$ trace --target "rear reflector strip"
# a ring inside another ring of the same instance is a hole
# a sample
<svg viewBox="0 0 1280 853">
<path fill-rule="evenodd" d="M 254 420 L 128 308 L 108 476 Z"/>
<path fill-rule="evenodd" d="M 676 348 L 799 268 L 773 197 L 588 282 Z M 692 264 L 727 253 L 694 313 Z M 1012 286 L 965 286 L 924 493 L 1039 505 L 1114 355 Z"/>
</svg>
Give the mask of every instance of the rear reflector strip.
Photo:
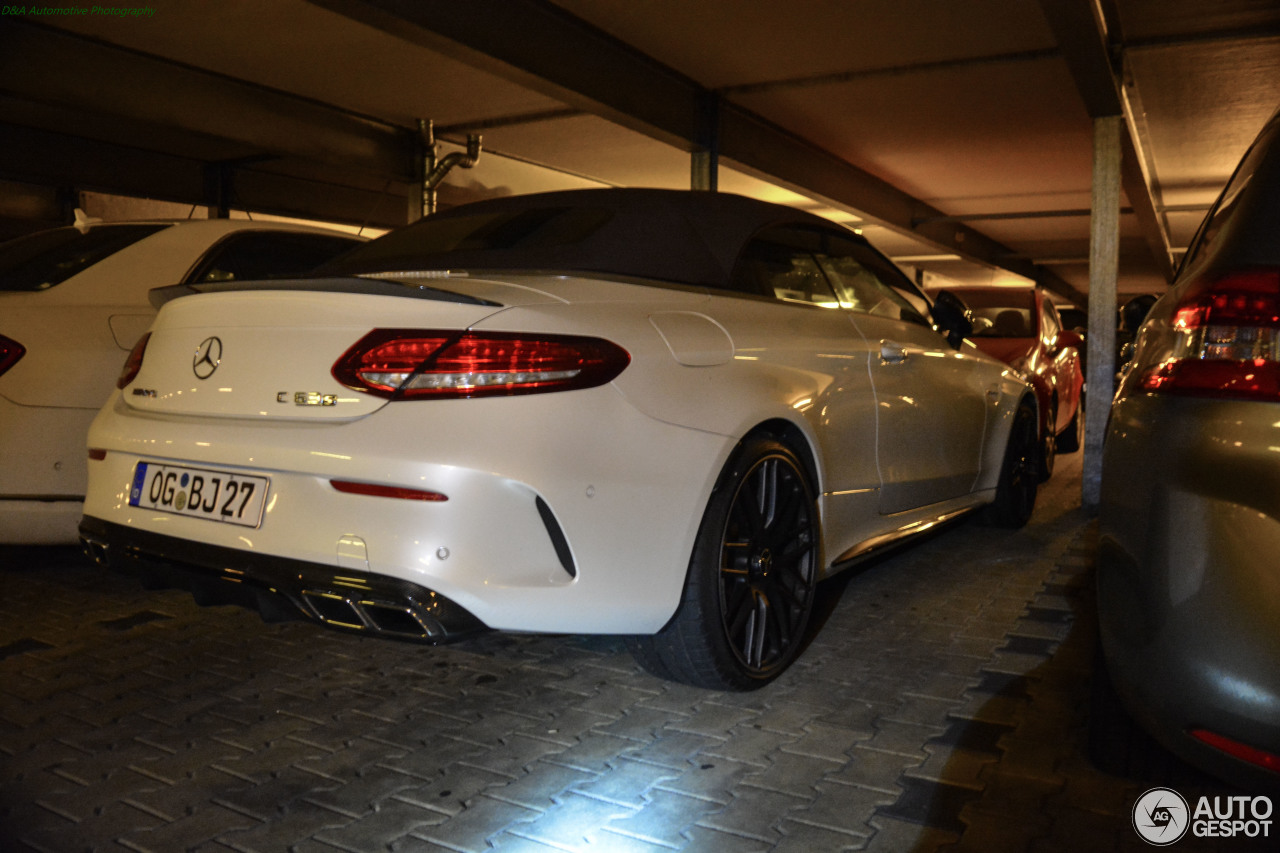
<svg viewBox="0 0 1280 853">
<path fill-rule="evenodd" d="M 338 491 L 346 493 L 409 500 L 436 502 L 441 502 L 449 500 L 446 495 L 434 491 L 339 480 L 331 480 L 331 485 Z"/>
<path fill-rule="evenodd" d="M 1248 763 L 1276 773 L 1280 773 L 1280 756 L 1236 741 L 1219 734 L 1203 729 L 1193 729 L 1188 732 L 1196 739 L 1225 753 Z"/>
</svg>

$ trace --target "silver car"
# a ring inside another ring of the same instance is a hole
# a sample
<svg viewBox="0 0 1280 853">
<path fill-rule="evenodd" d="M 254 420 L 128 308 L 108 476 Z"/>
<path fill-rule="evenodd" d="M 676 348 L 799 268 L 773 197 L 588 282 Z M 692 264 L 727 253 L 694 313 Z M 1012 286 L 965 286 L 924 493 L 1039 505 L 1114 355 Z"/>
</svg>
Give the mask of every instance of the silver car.
<svg viewBox="0 0 1280 853">
<path fill-rule="evenodd" d="M 1265 125 L 1195 236 L 1170 291 L 1156 304 L 1139 330 L 1134 358 L 1125 371 L 1111 413 L 1104 454 L 1097 585 L 1101 645 L 1118 705 L 1108 703 L 1106 678 L 1099 676 L 1092 730 L 1094 755 L 1122 765 L 1127 747 L 1116 712 L 1122 708 L 1169 750 L 1203 769 L 1248 789 L 1280 786 L 1280 112 Z"/>
</svg>

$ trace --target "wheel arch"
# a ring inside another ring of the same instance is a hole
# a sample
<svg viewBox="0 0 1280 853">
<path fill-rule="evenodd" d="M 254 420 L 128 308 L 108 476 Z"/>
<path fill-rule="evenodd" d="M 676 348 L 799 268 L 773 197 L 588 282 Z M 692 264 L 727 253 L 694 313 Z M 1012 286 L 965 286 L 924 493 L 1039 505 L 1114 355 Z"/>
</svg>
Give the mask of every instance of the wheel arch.
<svg viewBox="0 0 1280 853">
<path fill-rule="evenodd" d="M 642 667 L 655 675 L 707 688 L 723 690 L 753 690 L 777 678 L 805 648 L 816 585 L 824 563 L 812 451 L 802 429 L 785 419 L 764 420 L 746 432 L 730 453 L 703 516 L 686 572 L 686 583 L 677 608 L 663 628 L 654 634 L 629 636 L 628 646 Z M 734 508 L 740 499 L 754 504 L 770 491 L 778 500 L 778 512 L 738 513 Z M 787 474 L 756 474 L 768 459 L 778 460 L 785 453 Z M 722 567 L 726 548 L 751 564 L 729 572 Z M 777 532 L 784 531 L 806 545 L 797 550 L 778 547 Z M 780 582 L 771 578 L 789 572 L 800 582 Z M 752 619 L 738 619 L 744 607 L 753 612 Z M 771 603 L 764 610 L 757 610 L 761 595 Z M 756 627 L 758 619 L 767 619 L 773 628 Z M 810 500 L 796 502 L 802 487 Z M 801 485 L 796 480 L 807 475 L 812 482 Z M 798 521 L 806 531 L 792 529 Z"/>
<path fill-rule="evenodd" d="M 1018 407 L 1019 408 L 1025 404 L 1030 404 L 1035 414 L 1038 424 L 1042 413 L 1037 395 L 1033 389 L 1028 389 L 1019 399 L 1017 404 L 1014 408 L 1015 413 Z"/>
<path fill-rule="evenodd" d="M 806 472 L 810 478 L 816 495 L 822 495 L 823 483 L 813 445 L 807 433 L 794 423 L 782 418 L 775 418 L 759 423 L 744 435 L 743 441 L 755 435 L 763 435 L 774 439 L 790 448 L 798 457 L 805 466 Z"/>
</svg>

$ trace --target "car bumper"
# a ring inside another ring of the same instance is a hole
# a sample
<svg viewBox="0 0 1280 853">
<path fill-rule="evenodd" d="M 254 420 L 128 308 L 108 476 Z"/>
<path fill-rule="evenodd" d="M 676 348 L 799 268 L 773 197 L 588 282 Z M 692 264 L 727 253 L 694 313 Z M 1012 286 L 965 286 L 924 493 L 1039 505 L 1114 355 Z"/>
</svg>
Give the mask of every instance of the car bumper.
<svg viewBox="0 0 1280 853">
<path fill-rule="evenodd" d="M 117 400 L 102 410 L 90 433 L 90 446 L 106 450 L 105 458 L 91 462 L 85 510 L 86 538 L 104 535 L 112 563 L 117 544 L 146 562 L 150 574 L 172 564 L 182 573 L 214 567 L 257 572 L 265 557 L 347 578 L 357 587 L 403 584 L 441 596 L 489 628 L 566 633 L 652 633 L 666 623 L 679 601 L 694 537 L 714 481 L 734 443 L 730 438 L 662 423 L 637 412 L 609 387 L 531 397 L 395 403 L 368 417 L 328 424 L 139 417 Z M 129 506 L 133 473 L 139 460 L 237 471 L 270 478 L 265 511 L 259 527 L 246 527 Z M 331 479 L 434 490 L 449 496 L 447 501 L 429 502 L 337 492 Z M 314 603 L 293 589 L 289 600 L 315 618 Z M 254 582 L 281 589 L 274 571 Z M 191 560 L 177 543 L 191 543 L 192 552 L 210 555 Z"/>
<path fill-rule="evenodd" d="M 1242 781 L 1260 778 L 1273 785 L 1280 777 L 1265 774 L 1191 738 L 1189 729 L 1204 728 L 1265 752 L 1280 754 L 1280 537 L 1280 492 L 1274 475 L 1280 443 L 1280 405 L 1140 395 L 1120 401 L 1113 411 L 1104 456 L 1097 587 L 1102 646 L 1117 690 L 1136 719 L 1173 751 L 1218 775 Z"/>
<path fill-rule="evenodd" d="M 200 605 L 237 605 L 257 610 L 266 622 L 302 617 L 339 629 L 434 643 L 445 642 L 483 630 L 483 623 L 455 603 L 429 589 L 384 576 L 360 575 L 333 567 L 262 554 L 249 555 L 233 549 L 188 541 L 85 517 L 78 530 L 85 553 L 100 565 L 138 577 L 150 586 L 174 587 L 190 591 Z"/>
<path fill-rule="evenodd" d="M 21 545 L 68 545 L 77 543 L 77 526 L 83 511 L 83 502 L 79 499 L 14 499 L 0 498 L 0 544 Z"/>
<path fill-rule="evenodd" d="M 85 491 L 85 437 L 96 411 L 85 409 L 18 405 L 0 394 L 0 543 L 27 545 L 64 545 L 77 543 L 76 529 L 82 510 L 82 497 Z"/>
</svg>

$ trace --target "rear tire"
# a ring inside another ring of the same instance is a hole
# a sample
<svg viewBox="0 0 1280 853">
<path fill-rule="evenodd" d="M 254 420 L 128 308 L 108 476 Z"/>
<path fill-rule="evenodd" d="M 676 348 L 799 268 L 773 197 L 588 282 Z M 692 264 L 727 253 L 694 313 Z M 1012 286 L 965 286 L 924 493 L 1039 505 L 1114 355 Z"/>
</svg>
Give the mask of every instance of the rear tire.
<svg viewBox="0 0 1280 853">
<path fill-rule="evenodd" d="M 1020 528 L 1029 521 L 1033 513 L 1041 470 L 1039 428 L 1034 407 L 1029 399 L 1023 399 L 1016 412 L 1006 447 L 995 499 L 983 512 L 983 520 L 990 525 L 1009 528 Z"/>
<path fill-rule="evenodd" d="M 658 634 L 631 638 L 628 643 L 639 664 L 652 674 L 703 687 L 725 690 L 752 690 L 771 682 L 789 666 L 801 650 L 813 605 L 820 563 L 818 514 L 814 490 L 805 466 L 787 446 L 766 437 L 747 438 L 726 465 L 707 505 L 694 546 L 682 598 L 674 616 Z"/>
</svg>

